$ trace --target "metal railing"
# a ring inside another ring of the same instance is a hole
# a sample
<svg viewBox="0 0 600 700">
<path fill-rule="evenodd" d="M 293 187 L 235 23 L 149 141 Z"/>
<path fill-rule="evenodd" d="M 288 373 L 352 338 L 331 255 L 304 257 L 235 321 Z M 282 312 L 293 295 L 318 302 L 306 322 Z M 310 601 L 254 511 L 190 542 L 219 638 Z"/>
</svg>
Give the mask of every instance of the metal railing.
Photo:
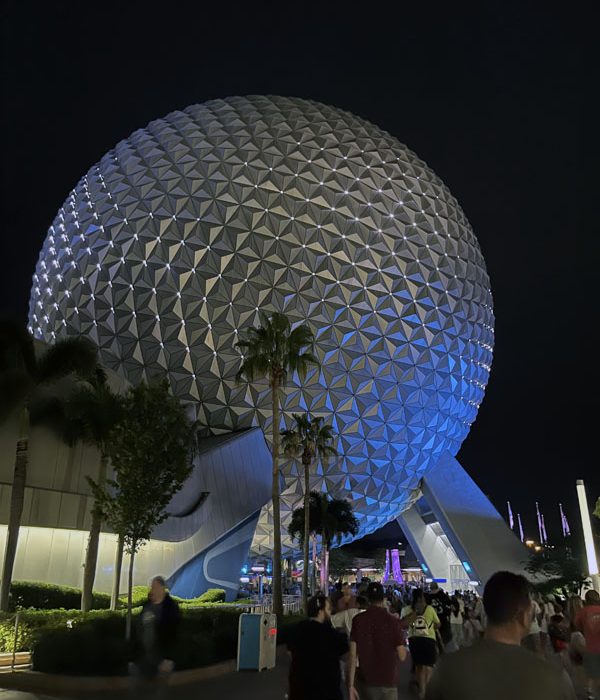
<svg viewBox="0 0 600 700">
<path fill-rule="evenodd" d="M 218 608 L 231 610 L 234 609 L 242 612 L 263 614 L 272 612 L 272 595 L 264 595 L 261 597 L 257 597 L 248 602 L 224 604 L 223 605 L 215 604 L 211 606 L 211 609 Z M 284 615 L 291 614 L 299 614 L 302 610 L 302 601 L 301 596 L 289 595 L 283 595 L 283 607 Z"/>
</svg>

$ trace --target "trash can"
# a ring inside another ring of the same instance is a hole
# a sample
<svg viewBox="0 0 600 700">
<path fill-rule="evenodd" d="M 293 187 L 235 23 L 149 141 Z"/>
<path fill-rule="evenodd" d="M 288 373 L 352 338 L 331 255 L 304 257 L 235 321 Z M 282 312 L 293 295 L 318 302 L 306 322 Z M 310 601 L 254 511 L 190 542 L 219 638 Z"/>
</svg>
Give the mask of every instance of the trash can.
<svg viewBox="0 0 600 700">
<path fill-rule="evenodd" d="M 256 670 L 260 671 L 275 668 L 277 637 L 277 617 L 273 614 L 264 614 L 242 613 L 239 618 L 238 639 L 237 670 Z"/>
</svg>

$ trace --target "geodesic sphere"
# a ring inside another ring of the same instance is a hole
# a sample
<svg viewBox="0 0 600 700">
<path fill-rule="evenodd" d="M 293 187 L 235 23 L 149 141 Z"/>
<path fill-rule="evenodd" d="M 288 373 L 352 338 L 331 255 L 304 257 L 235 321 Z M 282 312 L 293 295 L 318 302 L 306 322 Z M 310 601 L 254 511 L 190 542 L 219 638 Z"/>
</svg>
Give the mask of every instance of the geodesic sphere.
<svg viewBox="0 0 600 700">
<path fill-rule="evenodd" d="M 200 402 L 199 419 L 215 431 L 260 424 L 270 434 L 270 402 L 267 384 L 235 385 L 240 356 L 234 346 L 240 334 L 260 321 L 259 312 L 283 311 L 294 322 L 308 322 L 314 330 L 321 367 L 310 372 L 304 383 L 292 376 L 283 398 L 285 423 L 289 426 L 292 412 L 312 411 L 333 423 L 340 458 L 316 470 L 310 486 L 353 501 L 363 535 L 379 527 L 410 505 L 421 477 L 444 450 L 456 454 L 475 417 L 488 379 L 493 345 L 492 299 L 483 257 L 465 215 L 444 184 L 413 152 L 383 130 L 347 112 L 304 99 L 254 96 L 216 100 L 174 112 L 131 134 L 93 166 L 70 194 L 50 228 L 34 276 L 29 321 L 35 336 L 50 342 L 61 336 L 83 334 L 97 343 L 102 361 L 132 382 L 167 373 L 174 393 L 186 401 Z M 284 463 L 283 524 L 303 494 L 297 464 Z M 269 546 L 268 512 L 265 508 L 254 545 Z"/>
</svg>

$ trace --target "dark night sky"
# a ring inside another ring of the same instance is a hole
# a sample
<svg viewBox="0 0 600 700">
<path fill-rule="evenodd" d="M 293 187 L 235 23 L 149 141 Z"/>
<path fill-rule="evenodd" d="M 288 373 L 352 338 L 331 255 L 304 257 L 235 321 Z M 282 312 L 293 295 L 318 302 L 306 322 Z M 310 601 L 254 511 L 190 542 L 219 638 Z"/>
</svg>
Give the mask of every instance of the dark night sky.
<svg viewBox="0 0 600 700">
<path fill-rule="evenodd" d="M 480 3 L 476 11 L 460 13 L 460 4 L 389 3 L 397 12 L 389 15 L 384 4 L 362 4 L 362 12 L 352 14 L 351 4 L 320 3 L 309 10 L 286 3 L 210 3 L 183 3 L 121 2 L 111 11 L 108 3 L 92 4 L 82 15 L 82 3 L 4 3 L 2 22 L 2 179 L 3 271 L 0 277 L 0 313 L 25 319 L 30 283 L 38 252 L 54 214 L 81 175 L 122 137 L 174 109 L 228 95 L 271 93 L 311 98 L 345 108 L 387 129 L 426 160 L 451 189 L 470 219 L 486 258 L 495 300 L 496 344 L 492 374 L 483 406 L 459 458 L 499 508 L 508 497 L 524 515 L 527 530 L 534 533 L 534 501 L 540 499 L 551 531 L 559 529 L 557 502 L 561 498 L 576 521 L 574 479 L 584 477 L 591 498 L 600 495 L 600 476 L 585 446 L 592 394 L 583 382 L 582 336 L 592 316 L 583 309 L 580 280 L 591 279 L 590 262 L 579 260 L 577 251 L 587 245 L 577 211 L 583 177 L 580 138 L 581 92 L 576 82 L 582 63 L 575 40 L 567 33 L 563 15 L 535 4 Z"/>
</svg>

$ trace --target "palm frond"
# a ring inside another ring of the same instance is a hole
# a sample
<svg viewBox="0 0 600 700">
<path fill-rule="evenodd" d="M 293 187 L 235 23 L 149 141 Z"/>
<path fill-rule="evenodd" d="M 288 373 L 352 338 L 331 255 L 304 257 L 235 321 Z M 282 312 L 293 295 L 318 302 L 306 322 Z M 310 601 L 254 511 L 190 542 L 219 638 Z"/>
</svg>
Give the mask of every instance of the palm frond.
<svg viewBox="0 0 600 700">
<path fill-rule="evenodd" d="M 35 375 L 36 362 L 33 338 L 23 325 L 14 321 L 8 320 L 0 321 L 0 373 L 11 369 L 16 370 L 20 370 L 30 375 Z"/>
<path fill-rule="evenodd" d="M 87 338 L 69 338 L 58 341 L 55 345 L 50 346 L 38 361 L 37 372 L 38 379 L 40 383 L 54 382 L 72 373 L 84 378 L 91 378 L 97 367 L 97 349 Z"/>
<path fill-rule="evenodd" d="M 21 368 L 5 369 L 0 374 L 0 424 L 4 423 L 9 417 L 15 411 L 26 402 L 28 396 L 33 386 L 33 382 L 30 374 Z"/>
</svg>

